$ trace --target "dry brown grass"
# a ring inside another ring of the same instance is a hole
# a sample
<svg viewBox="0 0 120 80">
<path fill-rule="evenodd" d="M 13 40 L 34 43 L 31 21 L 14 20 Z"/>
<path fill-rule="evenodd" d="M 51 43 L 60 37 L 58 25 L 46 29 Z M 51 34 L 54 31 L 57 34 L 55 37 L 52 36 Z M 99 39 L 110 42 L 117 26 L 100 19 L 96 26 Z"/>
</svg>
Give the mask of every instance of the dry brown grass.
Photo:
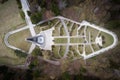
<svg viewBox="0 0 120 80">
<path fill-rule="evenodd" d="M 22 19 L 20 16 L 18 7 L 16 1 L 17 0 L 9 0 L 3 4 L 0 4 L 0 39 L 1 37 L 0 42 L 0 46 L 1 44 L 0 49 L 0 56 L 1 60 L 0 61 L 4 61 L 2 62 L 6 61 L 7 63 L 5 64 L 10 63 L 15 63 L 11 61 L 13 60 L 11 59 L 18 59 L 15 55 L 13 51 L 14 50 L 10 50 L 12 49 L 6 47 L 3 40 L 4 40 L 4 37 L 5 33 L 6 33 L 17 28 L 19 28 L 25 26 L 25 21 L 23 20 Z M 15 62 L 18 63 L 18 62 L 19 61 Z M 5 58 L 6 57 L 8 58 Z"/>
<path fill-rule="evenodd" d="M 27 52 L 28 52 L 30 47 L 31 43 L 27 42 L 25 39 L 31 36 L 30 35 L 29 29 L 27 29 L 13 34 L 8 38 L 9 43 L 14 46 L 21 49 L 26 51 Z"/>
</svg>

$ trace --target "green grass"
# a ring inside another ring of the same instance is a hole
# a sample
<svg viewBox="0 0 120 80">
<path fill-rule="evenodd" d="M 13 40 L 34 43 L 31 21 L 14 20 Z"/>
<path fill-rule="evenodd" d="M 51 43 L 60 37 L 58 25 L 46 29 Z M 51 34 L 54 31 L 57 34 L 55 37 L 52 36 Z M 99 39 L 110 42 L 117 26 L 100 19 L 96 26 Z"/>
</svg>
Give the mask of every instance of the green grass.
<svg viewBox="0 0 120 80">
<path fill-rule="evenodd" d="M 79 57 L 79 53 L 75 50 L 77 50 L 77 46 L 70 46 L 70 51 L 72 51 L 74 56 L 75 57 Z"/>
<path fill-rule="evenodd" d="M 104 36 L 104 39 L 105 43 L 103 43 L 103 47 L 107 47 L 111 45 L 112 45 L 113 41 L 114 41 L 112 36 L 111 35 L 104 32 L 101 32 L 101 36 Z"/>
<path fill-rule="evenodd" d="M 95 51 L 96 51 L 100 50 L 99 46 L 96 44 L 92 44 L 92 46 L 94 50 Z"/>
<path fill-rule="evenodd" d="M 60 20 L 56 19 L 53 19 L 55 20 L 51 20 L 38 25 L 39 26 L 35 26 L 34 28 L 37 34 L 41 32 L 39 31 L 42 31 L 47 30 L 55 26 L 56 27 L 54 28 L 58 28 L 60 24 L 59 22 L 56 26 L 54 25 Z M 58 29 L 54 29 L 56 30 Z M 58 33 L 58 32 L 57 31 L 57 33 Z"/>
<path fill-rule="evenodd" d="M 66 49 L 66 46 L 60 46 L 60 49 L 59 54 L 63 57 L 65 53 Z"/>
<path fill-rule="evenodd" d="M 85 48 L 86 55 L 92 53 L 92 51 L 90 45 L 86 45 Z"/>
<path fill-rule="evenodd" d="M 66 36 L 66 33 L 63 25 L 60 29 L 60 36 Z"/>
<path fill-rule="evenodd" d="M 68 29 L 69 32 L 70 30 L 70 28 L 72 24 L 73 23 L 69 21 L 65 21 L 69 23 L 66 25 Z"/>
<path fill-rule="evenodd" d="M 0 48 L 0 59 L 1 63 L 8 65 L 6 64 L 19 64 L 19 63 L 22 59 L 21 60 L 19 59 L 19 61 L 15 59 L 18 59 L 14 54 L 14 51 L 7 47 L 6 46 L 4 43 L 4 40 L 3 42 L 5 34 L 10 31 L 13 30 L 20 28 L 26 25 L 25 22 L 21 17 L 19 11 L 18 6 L 16 2 L 16 0 L 9 0 L 3 4 L 0 4 L 0 39 L 1 37 L 0 43 L 1 47 Z M 6 58 L 5 56 L 9 57 L 11 59 Z M 15 60 L 12 60 L 13 59 Z"/>
<path fill-rule="evenodd" d="M 42 27 L 39 25 L 40 26 L 35 26 L 34 29 L 36 33 L 37 34 L 38 34 L 42 31 Z"/>
<path fill-rule="evenodd" d="M 62 24 L 63 23 L 59 23 L 55 26 L 55 30 L 53 32 L 53 36 L 60 36 L 60 33 L 59 28 Z"/>
<path fill-rule="evenodd" d="M 83 52 L 83 47 L 84 46 L 80 45 L 78 47 L 80 54 L 84 53 Z"/>
<path fill-rule="evenodd" d="M 8 41 L 10 44 L 21 49 L 26 51 L 27 52 L 28 52 L 31 45 L 32 44 L 24 40 L 29 37 L 30 37 L 30 34 L 29 29 L 27 29 L 13 34 L 10 36 L 9 35 Z"/>
<path fill-rule="evenodd" d="M 13 58 L 5 56 L 4 57 L 0 57 L 0 64 L 4 64 L 7 65 L 5 64 L 10 65 L 17 65 L 24 64 L 24 63 L 26 59 L 24 58 Z"/>
<path fill-rule="evenodd" d="M 84 30 L 85 26 L 82 26 L 78 31 L 78 35 L 83 36 L 84 32 Z"/>
<path fill-rule="evenodd" d="M 81 38 L 70 38 L 70 43 L 84 43 L 85 39 Z"/>
<path fill-rule="evenodd" d="M 59 53 L 60 46 L 56 46 L 52 48 L 53 54 L 55 58 L 60 58 Z"/>
<path fill-rule="evenodd" d="M 0 24 L 1 28 L 0 26 L 1 30 L 0 28 L 0 33 L 6 30 L 8 30 L 12 28 L 14 27 L 12 26 L 20 25 L 18 24 L 25 23 L 25 21 L 21 18 L 18 7 L 16 1 L 17 0 L 10 0 L 5 3 L 0 5 L 0 21 L 1 19 Z"/>
<path fill-rule="evenodd" d="M 58 19 L 54 19 L 50 21 L 52 24 L 55 24 L 59 21 L 61 20 Z"/>
<path fill-rule="evenodd" d="M 73 59 L 74 57 L 74 56 L 70 50 L 67 55 L 67 56 L 69 59 Z"/>
<path fill-rule="evenodd" d="M 89 40 L 89 33 L 90 31 L 91 42 L 95 42 L 96 37 L 99 31 L 99 30 L 93 28 L 88 26 L 86 31 L 87 31 L 86 35 L 87 33 L 87 40 Z"/>
<path fill-rule="evenodd" d="M 67 43 L 67 38 L 55 38 L 54 42 L 57 43 Z"/>
<path fill-rule="evenodd" d="M 77 34 L 78 25 L 76 24 L 75 23 L 72 29 L 72 35 L 70 36 L 76 36 Z"/>
</svg>

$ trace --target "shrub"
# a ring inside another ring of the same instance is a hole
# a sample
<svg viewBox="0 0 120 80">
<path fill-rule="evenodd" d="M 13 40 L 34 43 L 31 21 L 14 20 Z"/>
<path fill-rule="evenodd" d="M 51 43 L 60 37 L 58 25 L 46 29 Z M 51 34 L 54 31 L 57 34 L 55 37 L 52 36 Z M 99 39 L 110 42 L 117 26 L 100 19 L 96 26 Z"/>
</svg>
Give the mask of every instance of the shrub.
<svg viewBox="0 0 120 80">
<path fill-rule="evenodd" d="M 52 3 L 51 10 L 55 13 L 56 17 L 58 15 L 60 15 L 60 11 L 58 5 L 54 3 Z"/>
<path fill-rule="evenodd" d="M 64 72 L 61 77 L 61 80 L 70 80 L 70 76 L 68 72 Z"/>
<path fill-rule="evenodd" d="M 23 17 L 21 18 L 25 20 L 25 15 L 23 11 L 24 10 L 20 10 L 19 12 L 21 17 Z"/>
<path fill-rule="evenodd" d="M 120 24 L 120 20 L 112 20 L 108 22 L 107 25 L 108 26 L 111 28 L 119 28 Z"/>
<path fill-rule="evenodd" d="M 39 64 L 37 58 L 33 59 L 35 60 L 32 60 L 29 66 L 30 69 L 33 69 Z"/>
<path fill-rule="evenodd" d="M 15 51 L 15 55 L 21 58 L 24 57 L 24 58 L 27 57 L 27 54 L 19 50 L 15 50 L 14 53 Z"/>
<path fill-rule="evenodd" d="M 42 53 L 40 49 L 39 48 L 35 48 L 32 53 L 33 56 L 42 56 Z"/>
<path fill-rule="evenodd" d="M 35 24 L 41 21 L 42 19 L 42 13 L 40 12 L 36 12 L 38 13 L 31 14 L 30 18 L 31 18 L 32 23 Z"/>
<path fill-rule="evenodd" d="M 22 6 L 20 0 L 16 0 L 18 5 L 18 8 L 21 9 L 22 9 Z"/>
<path fill-rule="evenodd" d="M 30 17 L 32 13 L 29 11 L 27 11 L 27 13 Z"/>
</svg>

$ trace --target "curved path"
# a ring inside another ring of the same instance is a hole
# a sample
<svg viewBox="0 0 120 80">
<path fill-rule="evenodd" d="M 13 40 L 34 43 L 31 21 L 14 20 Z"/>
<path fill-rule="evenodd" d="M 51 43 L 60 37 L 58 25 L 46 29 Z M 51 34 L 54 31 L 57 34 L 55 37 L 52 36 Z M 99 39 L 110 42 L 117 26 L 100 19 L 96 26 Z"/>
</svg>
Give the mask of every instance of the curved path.
<svg viewBox="0 0 120 80">
<path fill-rule="evenodd" d="M 65 18 L 60 16 L 56 17 L 54 17 L 48 20 L 46 20 L 42 21 L 37 24 L 36 25 L 38 25 L 47 21 L 52 20 L 56 18 L 59 18 L 64 26 L 65 31 L 67 35 L 68 36 L 64 36 L 68 38 L 67 46 L 64 57 L 66 57 L 67 54 L 69 50 L 69 45 L 73 45 L 70 43 L 70 37 L 67 26 L 66 25 L 64 21 L 65 20 L 67 20 L 80 25 L 81 26 L 86 25 L 99 30 L 107 33 L 111 35 L 112 35 L 112 36 L 114 40 L 113 44 L 96 52 L 94 52 L 91 54 L 87 55 L 83 55 L 84 59 L 87 59 L 99 54 L 101 54 L 101 53 L 110 49 L 116 46 L 118 41 L 118 39 L 116 35 L 112 32 L 108 30 L 102 28 L 93 24 L 87 23 L 89 22 L 84 21 L 80 23 L 72 20 L 70 19 Z M 10 45 L 8 41 L 8 37 L 13 34 L 21 31 L 27 29 L 29 29 L 32 36 L 35 36 L 36 35 L 35 30 L 34 31 L 35 24 L 32 24 L 32 23 L 29 16 L 28 17 L 27 11 L 31 10 L 29 8 L 28 2 L 25 0 L 21 0 L 22 8 L 25 14 L 25 19 L 27 24 L 28 25 L 24 27 L 13 31 L 9 32 L 5 35 L 4 41 L 6 45 L 7 46 L 12 49 L 17 50 L 15 49 L 20 50 L 23 52 L 26 52 L 14 46 Z M 30 48 L 28 53 L 30 54 L 32 52 L 36 45 L 34 44 L 32 44 Z M 52 61 L 44 60 L 51 63 L 54 63 L 57 65 L 60 63 L 56 62 L 57 63 L 53 62 L 50 62 Z M 57 44 L 54 44 L 54 45 L 58 45 Z M 58 44 L 59 45 L 60 45 L 62 44 Z"/>
<path fill-rule="evenodd" d="M 25 26 L 22 28 L 9 32 L 5 35 L 4 42 L 6 46 L 10 48 L 15 50 L 19 50 L 23 52 L 25 52 L 25 51 L 16 47 L 9 44 L 8 40 L 9 36 L 13 34 L 21 31 L 27 29 L 29 29 L 32 36 L 35 36 L 36 34 L 34 29 L 35 25 L 36 24 L 32 24 L 31 20 L 27 13 L 27 11 L 31 10 L 29 9 L 29 5 L 27 1 L 28 0 L 20 0 L 22 5 L 22 9 L 25 15 L 25 20 L 27 24 L 27 26 Z M 39 58 L 49 63 L 56 65 L 60 65 L 59 61 L 54 61 L 48 60 L 41 58 Z M 32 43 L 32 44 L 29 50 L 28 54 L 29 54 L 33 51 L 36 46 L 36 45 Z M 46 21 L 42 21 L 38 23 L 39 26 L 39 23 L 42 23 Z M 27 65 L 29 65 L 28 62 Z M 53 19 L 54 19 L 54 18 L 53 17 Z M 25 64 L 26 66 L 26 63 Z"/>
<path fill-rule="evenodd" d="M 22 52 L 26 52 L 16 47 L 9 44 L 8 40 L 9 36 L 13 34 L 21 31 L 29 28 L 30 27 L 26 26 L 24 27 L 19 29 L 9 32 L 5 35 L 4 42 L 6 45 L 8 47 L 15 50 L 21 50 Z"/>
<path fill-rule="evenodd" d="M 22 28 L 9 32 L 5 35 L 4 41 L 6 45 L 7 46 L 12 49 L 17 50 L 15 49 L 20 50 L 23 52 L 26 52 L 14 46 L 10 45 L 8 41 L 8 37 L 13 34 L 21 31 L 27 29 L 29 29 L 32 36 L 35 36 L 36 34 L 34 28 L 32 28 L 36 25 L 32 24 L 32 23 L 29 16 L 28 17 L 27 11 L 31 10 L 29 8 L 29 6 L 26 0 L 21 0 L 22 8 L 22 9 L 25 14 L 25 20 L 27 24 L 27 26 L 25 26 Z M 28 53 L 30 54 L 35 47 L 35 44 L 32 44 Z"/>
</svg>

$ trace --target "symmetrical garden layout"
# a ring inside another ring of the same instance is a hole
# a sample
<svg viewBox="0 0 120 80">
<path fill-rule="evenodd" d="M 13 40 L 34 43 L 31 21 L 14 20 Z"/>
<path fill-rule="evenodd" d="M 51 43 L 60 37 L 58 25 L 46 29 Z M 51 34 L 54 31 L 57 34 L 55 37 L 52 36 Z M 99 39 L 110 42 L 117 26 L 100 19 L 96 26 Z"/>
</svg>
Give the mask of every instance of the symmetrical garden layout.
<svg viewBox="0 0 120 80">
<path fill-rule="evenodd" d="M 117 41 L 117 39 L 116 35 L 112 32 L 102 28 L 93 24 L 87 23 L 89 22 L 84 21 L 80 23 L 60 16 L 56 17 L 43 21 L 39 23 L 35 26 L 32 26 L 34 31 L 36 35 L 34 36 L 30 36 L 29 31 L 31 29 L 27 28 L 26 26 L 25 32 L 19 32 L 20 34 L 15 33 L 8 37 L 10 38 L 8 42 L 15 47 L 17 47 L 16 49 L 31 53 L 33 49 L 31 48 L 31 47 L 35 48 L 36 47 L 31 46 L 30 48 L 31 41 L 32 43 L 32 45 L 39 46 L 43 51 L 43 56 L 42 54 L 43 59 L 44 57 L 48 59 L 54 59 L 69 58 L 74 60 L 75 59 L 81 59 L 79 58 L 87 59 L 92 57 L 103 52 L 112 48 L 116 45 Z M 15 35 L 17 38 L 19 39 L 15 39 Z M 25 35 L 27 36 L 24 36 Z M 48 57 L 45 57 L 46 56 Z"/>
<path fill-rule="evenodd" d="M 111 48 L 115 45 L 116 41 L 116 37 L 114 37 L 114 34 L 104 29 L 97 27 L 96 26 L 89 23 L 85 21 L 84 21 L 81 23 L 79 23 L 75 21 L 59 16 L 60 17 L 56 17 L 41 23 L 38 26 L 34 27 L 41 30 L 37 32 L 39 33 L 35 36 L 27 39 L 28 41 L 33 43 L 37 45 L 42 49 L 45 50 L 50 50 L 50 53 L 56 58 L 64 58 L 66 57 L 74 59 L 84 58 L 85 59 L 90 58 L 96 55 L 96 54 L 100 54 L 102 52 Z"/>
<path fill-rule="evenodd" d="M 23 12 L 25 13 L 25 18 L 27 26 L 24 27 L 7 33 L 5 36 L 4 41 L 7 47 L 8 47 L 15 50 L 19 50 L 26 53 L 31 54 L 34 49 L 36 49 L 36 46 L 39 46 L 39 49 L 43 49 L 40 51 L 42 51 L 41 58 L 43 58 L 45 61 L 50 62 L 50 60 L 54 60 L 56 61 L 57 59 L 68 58 L 73 60 L 76 59 L 81 59 L 79 58 L 87 59 L 99 54 L 114 47 L 117 43 L 118 40 L 116 35 L 112 32 L 95 25 L 85 21 L 82 21 L 81 23 L 74 21 L 70 19 L 65 18 L 61 16 L 50 18 L 52 19 L 42 21 L 37 24 L 32 24 L 32 23 L 29 16 L 28 17 L 27 11 L 30 11 L 29 6 L 27 2 L 27 0 L 20 0 L 22 5 Z M 57 65 L 60 63 L 56 63 Z M 51 63 L 53 63 L 52 61 Z"/>
</svg>

